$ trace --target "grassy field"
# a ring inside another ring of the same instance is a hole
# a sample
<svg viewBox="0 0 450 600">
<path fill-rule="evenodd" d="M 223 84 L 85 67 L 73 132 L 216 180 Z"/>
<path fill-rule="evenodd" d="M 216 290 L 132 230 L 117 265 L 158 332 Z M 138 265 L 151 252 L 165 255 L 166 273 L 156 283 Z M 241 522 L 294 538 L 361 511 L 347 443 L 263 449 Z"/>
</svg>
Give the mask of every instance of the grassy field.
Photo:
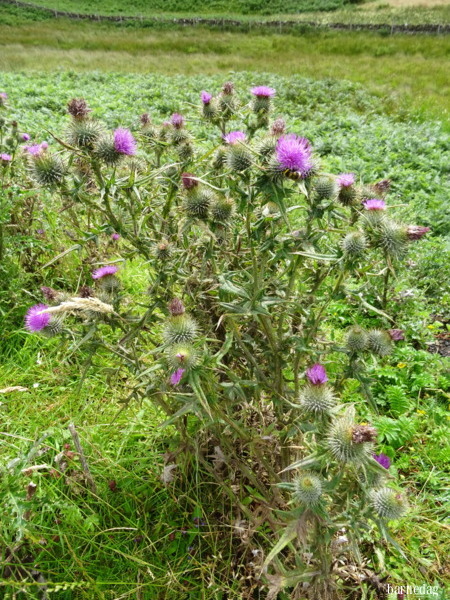
<svg viewBox="0 0 450 600">
<path fill-rule="evenodd" d="M 224 32 L 207 29 L 177 29 L 161 30 L 67 21 L 58 19 L 0 26 L 0 69 L 8 71 L 70 69 L 82 71 L 98 70 L 141 73 L 160 72 L 194 74 L 199 73 L 210 74 L 244 70 L 258 72 L 274 72 L 286 75 L 300 74 L 317 78 L 346 79 L 366 85 L 370 91 L 384 98 L 387 106 L 398 113 L 409 108 L 423 116 L 435 116 L 446 121 L 449 105 L 448 58 L 450 50 L 450 41 L 448 37 L 398 35 L 389 37 L 363 32 L 308 32 L 301 35 L 260 34 Z"/>
</svg>

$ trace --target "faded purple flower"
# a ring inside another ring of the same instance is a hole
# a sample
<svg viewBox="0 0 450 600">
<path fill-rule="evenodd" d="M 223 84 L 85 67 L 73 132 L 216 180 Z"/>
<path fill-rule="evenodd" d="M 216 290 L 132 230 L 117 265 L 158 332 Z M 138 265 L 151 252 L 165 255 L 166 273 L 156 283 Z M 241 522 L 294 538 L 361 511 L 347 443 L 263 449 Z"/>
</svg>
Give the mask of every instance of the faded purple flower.
<svg viewBox="0 0 450 600">
<path fill-rule="evenodd" d="M 46 313 L 41 313 L 41 311 L 45 310 L 49 307 L 45 304 L 38 304 L 29 308 L 26 314 L 25 319 L 25 326 L 28 330 L 32 332 L 36 332 L 41 330 L 45 328 L 49 323 L 51 318 L 50 314 Z"/>
<path fill-rule="evenodd" d="M 117 153 L 131 156 L 136 154 L 136 141 L 133 136 L 131 132 L 127 129 L 123 128 L 119 128 L 114 131 L 114 147 Z"/>
<path fill-rule="evenodd" d="M 336 177 L 336 183 L 341 187 L 348 187 L 352 186 L 355 182 L 355 175 L 352 173 L 342 173 Z"/>
<path fill-rule="evenodd" d="M 45 235 L 45 230 L 43 229 L 37 229 L 36 232 L 39 235 Z"/>
<path fill-rule="evenodd" d="M 210 103 L 212 99 L 212 95 L 209 93 L 203 90 L 201 93 L 201 99 L 202 103 L 207 105 L 208 104 Z"/>
<path fill-rule="evenodd" d="M 178 298 L 173 298 L 168 304 L 168 309 L 172 316 L 179 316 L 184 314 L 185 312 L 185 307 L 182 301 Z"/>
<path fill-rule="evenodd" d="M 0 160 L 5 163 L 10 162 L 12 160 L 12 156 L 8 154 L 4 153 L 3 152 L 0 156 Z"/>
<path fill-rule="evenodd" d="M 121 235 L 117 233 L 113 233 L 111 234 L 111 238 L 114 242 L 115 241 L 119 240 L 121 236 L 119 236 Z"/>
<path fill-rule="evenodd" d="M 328 379 L 325 368 L 320 364 L 316 363 L 306 371 L 306 376 L 310 383 L 314 385 L 320 385 L 326 383 Z"/>
<path fill-rule="evenodd" d="M 257 86 L 253 88 L 252 87 L 251 92 L 252 94 L 257 97 L 273 97 L 276 93 L 275 89 L 265 86 Z"/>
<path fill-rule="evenodd" d="M 171 385 L 175 386 L 179 384 L 185 371 L 185 369 L 181 368 L 179 368 L 171 375 L 170 380 Z"/>
<path fill-rule="evenodd" d="M 408 226 L 406 232 L 406 234 L 409 240 L 413 241 L 421 239 L 424 235 L 431 231 L 432 230 L 428 227 L 418 226 Z"/>
<path fill-rule="evenodd" d="M 400 341 L 405 339 L 404 333 L 403 330 L 399 329 L 389 329 L 388 332 L 390 336 L 393 341 Z"/>
<path fill-rule="evenodd" d="M 46 300 L 51 301 L 55 300 L 57 296 L 57 292 L 53 288 L 46 286 L 42 286 L 41 289 L 43 295 Z"/>
<path fill-rule="evenodd" d="M 305 176 L 312 167 L 311 156 L 311 147 L 309 142 L 307 139 L 297 136 L 294 134 L 289 134 L 279 138 L 276 148 L 276 154 L 278 162 L 282 168 L 299 172 Z"/>
<path fill-rule="evenodd" d="M 115 265 L 106 265 L 95 270 L 92 274 L 92 278 L 95 280 L 101 279 L 104 277 L 113 275 L 118 272 L 118 267 Z"/>
<path fill-rule="evenodd" d="M 22 133 L 21 136 L 20 136 L 23 141 L 29 141 L 30 139 L 30 135 L 26 133 Z"/>
<path fill-rule="evenodd" d="M 0 98 L 4 99 L 5 101 L 8 97 L 8 94 L 4 92 L 1 92 L 0 94 Z"/>
<path fill-rule="evenodd" d="M 224 141 L 229 145 L 233 145 L 239 142 L 242 142 L 246 140 L 246 135 L 244 132 L 240 131 L 233 131 L 223 136 Z"/>
<path fill-rule="evenodd" d="M 43 151 L 45 151 L 48 147 L 48 143 L 46 142 L 42 142 L 42 143 L 24 147 L 25 151 L 29 153 L 31 155 L 36 157 L 37 156 L 41 155 Z"/>
<path fill-rule="evenodd" d="M 196 176 L 191 173 L 184 172 L 181 176 L 183 187 L 186 189 L 191 189 L 197 186 L 198 186 L 198 182 L 195 178 L 195 177 Z"/>
<path fill-rule="evenodd" d="M 143 113 L 140 117 L 140 121 L 143 126 L 144 126 L 148 125 L 151 121 L 150 117 L 148 113 Z"/>
<path fill-rule="evenodd" d="M 279 136 L 284 134 L 285 133 L 286 125 L 285 121 L 281 118 L 279 118 L 274 121 L 273 122 L 271 126 L 271 134 L 275 136 Z"/>
<path fill-rule="evenodd" d="M 390 458 L 384 454 L 380 453 L 379 455 L 374 454 L 372 455 L 375 460 L 382 466 L 386 469 L 389 469 L 391 462 Z"/>
<path fill-rule="evenodd" d="M 171 117 L 171 123 L 175 129 L 180 129 L 184 126 L 184 122 L 185 122 L 184 118 L 181 114 L 177 113 L 174 113 Z"/>
<path fill-rule="evenodd" d="M 233 93 L 234 89 L 234 84 L 231 82 L 227 82 L 223 85 L 222 90 L 223 94 L 227 95 L 231 95 Z"/>
<path fill-rule="evenodd" d="M 371 211 L 381 211 L 386 210 L 386 204 L 384 200 L 380 199 L 374 199 L 369 199 L 363 202 L 363 205 L 366 210 Z"/>
<path fill-rule="evenodd" d="M 357 425 L 353 427 L 352 434 L 352 441 L 357 444 L 369 442 L 372 442 L 376 440 L 377 432 L 376 428 L 369 425 Z"/>
</svg>

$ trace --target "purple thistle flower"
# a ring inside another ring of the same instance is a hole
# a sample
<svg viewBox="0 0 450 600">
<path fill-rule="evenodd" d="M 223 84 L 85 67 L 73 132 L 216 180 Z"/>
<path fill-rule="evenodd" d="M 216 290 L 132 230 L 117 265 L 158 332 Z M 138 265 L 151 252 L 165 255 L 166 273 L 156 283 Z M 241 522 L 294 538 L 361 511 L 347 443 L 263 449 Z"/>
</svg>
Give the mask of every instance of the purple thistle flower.
<svg viewBox="0 0 450 600">
<path fill-rule="evenodd" d="M 12 156 L 8 154 L 4 153 L 3 152 L 0 156 L 1 161 L 5 163 L 10 162 L 12 160 Z"/>
<path fill-rule="evenodd" d="M 197 180 L 196 182 L 195 175 L 192 174 L 187 172 L 183 172 L 181 176 L 184 189 L 191 189 L 199 185 Z"/>
<path fill-rule="evenodd" d="M 136 154 L 136 141 L 133 136 L 131 132 L 127 129 L 123 128 L 119 128 L 114 131 L 114 147 L 117 153 L 131 156 Z"/>
<path fill-rule="evenodd" d="M 26 133 L 22 133 L 21 136 L 20 136 L 23 141 L 29 141 L 30 139 L 30 135 Z"/>
<path fill-rule="evenodd" d="M 253 88 L 252 87 L 251 92 L 252 94 L 257 97 L 273 97 L 276 93 L 275 89 L 272 88 L 267 86 L 257 86 Z"/>
<path fill-rule="evenodd" d="M 42 154 L 48 147 L 48 143 L 46 142 L 42 142 L 42 143 L 24 147 L 25 151 L 29 153 L 31 155 L 36 157 Z"/>
<path fill-rule="evenodd" d="M 119 236 L 121 235 L 117 233 L 113 233 L 111 234 L 111 238 L 114 242 L 115 241 L 119 240 L 121 236 Z"/>
<path fill-rule="evenodd" d="M 336 181 L 339 186 L 342 187 L 348 187 L 352 186 L 355 182 L 355 175 L 352 173 L 342 173 L 336 177 Z"/>
<path fill-rule="evenodd" d="M 406 234 L 409 240 L 413 241 L 421 239 L 421 238 L 431 230 L 429 227 L 417 226 L 408 226 L 406 232 Z"/>
<path fill-rule="evenodd" d="M 95 270 L 92 274 L 92 278 L 95 280 L 101 279 L 104 277 L 111 276 L 118 272 L 118 267 L 115 265 L 106 265 Z"/>
<path fill-rule="evenodd" d="M 185 369 L 181 368 L 179 368 L 171 375 L 170 380 L 171 385 L 175 386 L 179 384 L 183 375 L 185 371 Z"/>
<path fill-rule="evenodd" d="M 399 329 L 389 329 L 388 332 L 390 336 L 393 341 L 400 341 L 405 339 L 404 333 L 403 330 Z"/>
<path fill-rule="evenodd" d="M 233 131 L 223 136 L 224 141 L 229 145 L 233 145 L 239 142 L 247 140 L 246 139 L 246 135 L 244 132 L 240 131 Z"/>
<path fill-rule="evenodd" d="M 26 314 L 25 319 L 25 326 L 28 330 L 32 332 L 36 332 L 42 330 L 50 323 L 51 315 L 47 313 L 40 313 L 49 307 L 45 304 L 38 304 L 29 308 Z"/>
<path fill-rule="evenodd" d="M 379 455 L 373 454 L 372 457 L 382 466 L 386 469 L 389 469 L 391 462 L 390 458 L 384 454 L 380 453 Z"/>
<path fill-rule="evenodd" d="M 386 204 L 384 200 L 380 199 L 374 199 L 369 199 L 363 202 L 363 205 L 366 210 L 371 211 L 381 211 L 386 210 Z"/>
<path fill-rule="evenodd" d="M 0 94 L 0 98 L 4 99 L 5 101 L 8 97 L 8 94 L 4 92 L 1 92 Z"/>
<path fill-rule="evenodd" d="M 316 363 L 306 371 L 306 376 L 311 384 L 316 385 L 320 385 L 326 383 L 328 379 L 325 369 L 321 364 Z"/>
<path fill-rule="evenodd" d="M 293 171 L 299 172 L 303 175 L 307 174 L 312 167 L 311 156 L 311 147 L 309 142 L 307 139 L 297 136 L 294 134 L 289 134 L 279 138 L 276 148 L 276 155 L 281 167 Z"/>
<path fill-rule="evenodd" d="M 184 125 L 184 118 L 181 114 L 177 113 L 174 113 L 171 117 L 171 123 L 175 129 L 181 129 Z"/>
<path fill-rule="evenodd" d="M 205 91 L 202 91 L 201 94 L 201 100 L 203 104 L 207 105 L 211 102 L 212 98 L 212 95 L 209 93 Z"/>
<path fill-rule="evenodd" d="M 37 229 L 36 232 L 39 235 L 45 235 L 45 230 L 43 229 Z"/>
</svg>

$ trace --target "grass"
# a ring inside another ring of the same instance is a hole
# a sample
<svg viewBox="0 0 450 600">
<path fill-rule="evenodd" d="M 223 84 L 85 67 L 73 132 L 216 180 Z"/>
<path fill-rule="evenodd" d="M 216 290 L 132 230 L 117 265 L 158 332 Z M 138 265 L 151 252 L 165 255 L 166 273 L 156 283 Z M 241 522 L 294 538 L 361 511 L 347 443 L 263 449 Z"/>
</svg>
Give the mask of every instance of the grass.
<svg viewBox="0 0 450 600">
<path fill-rule="evenodd" d="M 365 32 L 310 32 L 300 36 L 284 34 L 249 34 L 215 31 L 208 29 L 183 29 L 159 30 L 119 27 L 111 25 L 58 20 L 38 23 L 30 23 L 15 27 L 0 26 L 0 69 L 9 71 L 71 69 L 79 71 L 97 70 L 140 73 L 205 74 L 226 73 L 233 71 L 273 72 L 288 75 L 300 74 L 317 78 L 345 79 L 364 84 L 372 92 L 388 99 L 395 109 L 411 108 L 423 116 L 435 116 L 446 120 L 449 107 L 448 57 L 450 50 L 450 39 L 446 37 L 398 35 L 387 37 Z"/>
</svg>

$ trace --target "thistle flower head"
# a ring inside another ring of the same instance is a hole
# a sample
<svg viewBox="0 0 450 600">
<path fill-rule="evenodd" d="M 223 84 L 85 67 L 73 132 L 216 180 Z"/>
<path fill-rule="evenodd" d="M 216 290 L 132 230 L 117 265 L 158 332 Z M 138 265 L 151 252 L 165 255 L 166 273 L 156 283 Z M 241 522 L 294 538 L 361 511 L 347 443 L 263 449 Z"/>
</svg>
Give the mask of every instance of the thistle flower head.
<svg viewBox="0 0 450 600">
<path fill-rule="evenodd" d="M 276 118 L 271 125 L 270 132 L 272 135 L 278 137 L 284 134 L 286 129 L 286 125 L 285 121 L 281 118 Z"/>
<path fill-rule="evenodd" d="M 392 520 L 401 518 L 408 511 L 408 503 L 405 497 L 401 493 L 386 487 L 371 492 L 371 499 L 372 505 L 378 515 L 379 516 L 387 520 Z"/>
<path fill-rule="evenodd" d="M 29 308 L 26 314 L 25 319 L 25 326 L 29 331 L 34 332 L 40 331 L 49 325 L 51 317 L 49 313 L 43 312 L 49 307 L 45 304 L 38 304 Z"/>
<path fill-rule="evenodd" d="M 78 296 L 81 298 L 89 298 L 94 296 L 94 292 L 93 291 L 89 286 L 85 285 L 83 286 L 81 286 L 78 292 Z"/>
<path fill-rule="evenodd" d="M 212 95 L 209 93 L 203 90 L 201 93 L 201 99 L 202 103 L 207 105 L 208 104 L 210 103 L 212 99 Z"/>
<path fill-rule="evenodd" d="M 331 453 L 338 462 L 347 463 L 352 463 L 356 465 L 366 462 L 373 452 L 373 432 L 359 429 L 364 426 L 356 426 L 353 421 L 354 417 L 354 409 L 347 409 L 345 415 L 332 422 L 328 435 L 328 445 Z"/>
<path fill-rule="evenodd" d="M 265 97 L 269 98 L 274 96 L 276 93 L 275 89 L 272 88 L 267 86 L 257 86 L 253 88 L 252 87 L 251 92 L 252 94 L 257 97 Z"/>
<path fill-rule="evenodd" d="M 48 147 L 48 146 L 47 142 L 42 142 L 42 143 L 29 146 L 25 146 L 24 148 L 27 153 L 34 157 L 40 156 Z"/>
<path fill-rule="evenodd" d="M 336 177 L 336 182 L 341 188 L 344 187 L 349 187 L 353 185 L 354 185 L 356 179 L 355 178 L 355 174 L 353 173 L 342 173 Z"/>
<path fill-rule="evenodd" d="M 6 103 L 8 98 L 8 94 L 4 92 L 0 92 L 0 108 L 6 106 Z"/>
<path fill-rule="evenodd" d="M 226 95 L 231 95 L 234 91 L 234 84 L 231 82 L 227 82 L 223 85 L 222 89 L 222 93 Z"/>
<path fill-rule="evenodd" d="M 393 341 L 401 341 L 405 339 L 404 332 L 403 330 L 399 329 L 389 329 L 387 331 Z"/>
<path fill-rule="evenodd" d="M 24 141 L 29 141 L 30 139 L 30 135 L 26 133 L 22 133 L 20 136 L 21 140 Z"/>
<path fill-rule="evenodd" d="M 387 209 L 386 204 L 384 200 L 380 199 L 372 198 L 374 199 L 369 199 L 364 201 L 363 204 L 364 208 L 368 211 L 383 211 Z"/>
<path fill-rule="evenodd" d="M 127 129 L 123 128 L 119 128 L 114 131 L 114 147 L 116 151 L 120 154 L 127 155 L 131 156 L 136 154 L 136 141 L 133 136 L 131 132 Z"/>
<path fill-rule="evenodd" d="M 229 145 L 233 145 L 246 140 L 246 135 L 244 132 L 240 131 L 233 131 L 223 136 L 224 141 Z"/>
<path fill-rule="evenodd" d="M 355 327 L 350 328 L 347 335 L 347 341 L 346 345 L 348 350 L 351 352 L 359 352 L 363 351 L 367 348 L 368 342 L 368 336 L 366 331 L 362 328 L 358 326 L 353 326 Z"/>
<path fill-rule="evenodd" d="M 368 345 L 369 349 L 380 356 L 386 356 L 391 353 L 392 349 L 392 339 L 388 332 L 383 330 L 379 330 L 375 329 L 368 332 L 367 336 L 368 338 Z"/>
<path fill-rule="evenodd" d="M 95 270 L 92 274 L 92 278 L 95 280 L 99 280 L 105 277 L 115 275 L 116 272 L 117 274 L 118 268 L 116 265 L 106 265 Z"/>
<path fill-rule="evenodd" d="M 86 101 L 82 98 L 77 99 L 75 98 L 68 102 L 67 109 L 69 113 L 73 118 L 81 120 L 87 117 L 91 110 L 88 106 Z"/>
<path fill-rule="evenodd" d="M 181 175 L 182 183 L 184 189 L 189 190 L 194 188 L 198 186 L 199 182 L 198 182 L 195 177 L 196 176 L 191 173 L 186 172 Z"/>
<path fill-rule="evenodd" d="M 57 298 L 58 292 L 52 288 L 47 286 L 43 286 L 40 288 L 44 298 L 48 301 L 53 301 Z"/>
<path fill-rule="evenodd" d="M 432 230 L 428 227 L 418 226 L 408 226 L 406 230 L 406 235 L 409 240 L 413 241 L 421 239 L 426 234 Z"/>
<path fill-rule="evenodd" d="M 196 321 L 187 315 L 182 314 L 178 316 L 172 316 L 165 326 L 163 333 L 164 339 L 167 344 L 181 344 L 193 342 L 197 335 L 198 327 Z"/>
<path fill-rule="evenodd" d="M 303 176 L 307 175 L 313 166 L 311 158 L 311 147 L 309 141 L 306 139 L 292 134 L 281 136 L 277 142 L 276 153 L 277 160 L 281 168 L 298 172 Z"/>
<path fill-rule="evenodd" d="M 312 385 L 320 385 L 326 383 L 328 379 L 325 369 L 321 364 L 317 363 L 312 366 L 306 371 L 306 376 L 309 381 Z"/>
<path fill-rule="evenodd" d="M 322 494 L 322 483 L 318 476 L 311 473 L 306 473 L 298 476 L 294 481 L 294 487 L 293 494 L 296 500 L 309 507 L 315 506 L 319 501 Z"/>
<path fill-rule="evenodd" d="M 171 122 L 172 126 L 176 129 L 180 129 L 184 126 L 184 122 L 185 122 L 184 118 L 181 114 L 177 113 L 174 113 L 171 117 Z"/>
<path fill-rule="evenodd" d="M 328 385 L 324 384 L 315 385 L 311 384 L 307 384 L 300 392 L 299 401 L 305 411 L 315 415 L 324 415 L 329 414 L 330 410 L 335 404 L 335 398 L 332 390 Z"/>
<path fill-rule="evenodd" d="M 372 457 L 382 466 L 386 469 L 389 469 L 391 462 L 390 458 L 386 455 L 382 453 L 378 454 L 380 455 L 373 454 Z"/>
<path fill-rule="evenodd" d="M 170 364 L 176 369 L 182 368 L 187 370 L 196 365 L 198 360 L 198 356 L 196 351 L 193 347 L 188 344 L 178 344 L 169 347 L 167 351 L 167 358 Z"/>
<path fill-rule="evenodd" d="M 0 160 L 4 163 L 8 163 L 8 162 L 12 161 L 12 156 L 6 153 L 2 153 L 0 156 Z"/>
<path fill-rule="evenodd" d="M 150 123 L 151 121 L 150 117 L 148 113 L 143 113 L 140 117 L 140 122 L 143 127 L 144 127 Z"/>
<path fill-rule="evenodd" d="M 118 241 L 120 238 L 121 237 L 119 233 L 112 233 L 111 235 L 111 239 L 114 241 Z"/>
<path fill-rule="evenodd" d="M 182 301 L 178 298 L 173 298 L 168 304 L 168 308 L 171 315 L 174 316 L 179 316 L 184 314 L 185 312 L 185 307 Z"/>
<path fill-rule="evenodd" d="M 173 373 L 172 374 L 170 378 L 170 382 L 172 386 L 175 386 L 179 384 L 186 369 L 180 368 Z"/>
</svg>

